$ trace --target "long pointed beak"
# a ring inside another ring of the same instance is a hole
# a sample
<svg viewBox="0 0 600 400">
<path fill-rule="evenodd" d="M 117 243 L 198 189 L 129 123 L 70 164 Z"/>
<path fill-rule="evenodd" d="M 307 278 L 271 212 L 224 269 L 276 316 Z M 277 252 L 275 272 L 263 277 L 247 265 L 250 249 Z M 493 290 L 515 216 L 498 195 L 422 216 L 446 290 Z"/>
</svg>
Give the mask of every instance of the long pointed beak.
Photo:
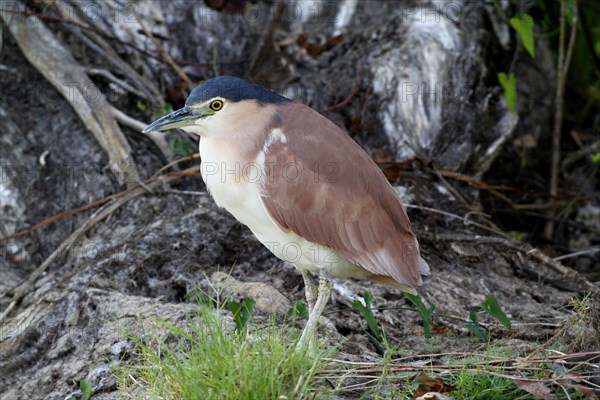
<svg viewBox="0 0 600 400">
<path fill-rule="evenodd" d="M 193 125 L 195 121 L 203 116 L 198 110 L 187 107 L 184 107 L 180 109 L 160 118 L 149 125 L 141 132 L 146 133 L 153 131 L 162 131 L 189 126 Z"/>
</svg>

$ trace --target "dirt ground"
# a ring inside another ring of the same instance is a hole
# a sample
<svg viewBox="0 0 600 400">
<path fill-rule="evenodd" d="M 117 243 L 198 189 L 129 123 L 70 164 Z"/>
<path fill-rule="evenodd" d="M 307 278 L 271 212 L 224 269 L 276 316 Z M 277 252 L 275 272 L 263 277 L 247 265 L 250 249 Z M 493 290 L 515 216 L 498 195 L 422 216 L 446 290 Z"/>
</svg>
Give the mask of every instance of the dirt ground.
<svg viewBox="0 0 600 400">
<path fill-rule="evenodd" d="M 128 327 L 143 334 L 143 325 L 157 318 L 181 325 L 192 306 L 187 295 L 197 289 L 212 293 L 216 280 L 215 273 L 228 274 L 240 282 L 225 289 L 233 292 L 233 299 L 252 298 L 257 301 L 256 319 L 267 318 L 304 297 L 302 277 L 292 267 L 275 258 L 242 226 L 224 211 L 217 209 L 206 193 L 190 196 L 156 193 L 134 199 L 95 229 L 77 249 L 70 251 L 66 262 L 57 263 L 24 299 L 17 313 L 3 329 L 2 356 L 2 390 L 4 398 L 22 398 L 23 394 L 44 393 L 44 398 L 58 398 L 74 392 L 78 381 L 86 377 L 91 378 L 97 398 L 118 398 L 115 379 L 110 372 L 111 365 L 127 358 L 134 347 L 118 327 Z M 525 352 L 543 344 L 570 315 L 569 301 L 577 292 L 560 289 L 544 278 L 530 274 L 503 249 L 488 245 L 456 246 L 422 240 L 422 250 L 433 271 L 421 290 L 424 301 L 437 306 L 433 324 L 444 333 L 425 339 L 420 318 L 399 292 L 366 282 L 336 281 L 332 303 L 327 308 L 323 339 L 333 344 L 343 342 L 341 358 L 373 361 L 381 357 L 366 332 L 366 322 L 358 313 L 349 311 L 353 301 L 369 290 L 374 296 L 373 307 L 387 309 L 375 314 L 391 344 L 409 355 L 482 350 L 489 345 L 474 338 L 465 327 L 469 311 L 476 309 L 489 293 L 495 295 L 513 324 L 513 329 L 508 331 L 492 319 L 481 315 L 481 321 L 490 327 L 493 346 L 505 346 Z M 413 218 L 416 227 L 420 218 Z"/>
</svg>

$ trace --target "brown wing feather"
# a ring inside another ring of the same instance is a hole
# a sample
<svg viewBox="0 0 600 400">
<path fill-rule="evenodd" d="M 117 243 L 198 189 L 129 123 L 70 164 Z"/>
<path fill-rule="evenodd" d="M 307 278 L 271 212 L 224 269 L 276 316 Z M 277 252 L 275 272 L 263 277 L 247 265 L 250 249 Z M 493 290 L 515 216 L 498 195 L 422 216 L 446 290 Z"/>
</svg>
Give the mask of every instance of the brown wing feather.
<svg viewBox="0 0 600 400">
<path fill-rule="evenodd" d="M 262 201 L 267 211 L 282 229 L 292 231 L 310 241 L 329 246 L 348 259 L 374 274 L 389 277 L 400 284 L 415 287 L 421 284 L 421 272 L 426 272 L 426 265 L 420 256 L 416 239 L 403 206 L 397 194 L 378 167 L 362 149 L 338 127 L 312 109 L 300 104 L 287 104 L 281 106 L 278 111 L 286 141 L 275 141 L 268 147 L 265 160 L 267 175 L 264 185 Z"/>
</svg>

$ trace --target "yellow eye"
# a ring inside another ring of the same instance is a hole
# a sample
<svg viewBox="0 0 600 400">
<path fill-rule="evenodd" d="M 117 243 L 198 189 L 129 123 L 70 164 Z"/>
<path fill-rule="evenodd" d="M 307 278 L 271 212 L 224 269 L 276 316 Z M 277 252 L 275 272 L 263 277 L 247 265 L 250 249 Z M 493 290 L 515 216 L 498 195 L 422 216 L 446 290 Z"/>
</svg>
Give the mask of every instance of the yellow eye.
<svg viewBox="0 0 600 400">
<path fill-rule="evenodd" d="M 223 107 L 223 102 L 220 100 L 215 100 L 211 102 L 209 106 L 213 111 L 218 111 L 222 109 Z"/>
</svg>

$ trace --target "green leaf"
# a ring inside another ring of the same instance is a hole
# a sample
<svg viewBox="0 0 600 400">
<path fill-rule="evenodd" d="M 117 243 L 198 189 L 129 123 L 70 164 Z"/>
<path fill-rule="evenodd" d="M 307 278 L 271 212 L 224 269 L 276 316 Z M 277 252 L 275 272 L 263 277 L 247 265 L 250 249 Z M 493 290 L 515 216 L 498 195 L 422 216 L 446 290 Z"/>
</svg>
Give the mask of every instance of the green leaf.
<svg viewBox="0 0 600 400">
<path fill-rule="evenodd" d="M 487 339 L 486 335 L 485 334 L 482 330 L 480 325 L 478 321 L 477 313 L 475 311 L 471 311 L 469 316 L 471 321 L 466 323 L 466 326 L 468 330 L 476 336 L 482 341 L 486 341 Z"/>
<path fill-rule="evenodd" d="M 431 338 L 432 316 L 435 308 L 435 304 L 428 308 L 425 304 L 424 304 L 419 295 L 413 295 L 403 291 L 403 295 L 411 302 L 416 306 L 417 310 L 421 317 L 423 321 L 424 333 L 426 338 Z"/>
<path fill-rule="evenodd" d="M 494 296 L 490 294 L 486 298 L 480 305 L 483 310 L 498 320 L 503 325 L 508 329 L 511 330 L 511 323 L 509 319 L 506 315 L 502 310 L 497 300 Z"/>
<path fill-rule="evenodd" d="M 90 381 L 86 379 L 83 379 L 79 382 L 79 386 L 82 393 L 82 400 L 88 400 L 91 398 L 92 392 L 92 385 Z"/>
<path fill-rule="evenodd" d="M 305 320 L 308 320 L 309 316 L 308 310 L 306 306 L 302 301 L 298 300 L 293 305 L 287 312 L 287 316 L 291 318 L 296 318 L 298 317 Z"/>
<path fill-rule="evenodd" d="M 244 336 L 246 333 L 246 329 L 248 322 L 252 316 L 252 312 L 256 304 L 254 300 L 250 299 L 246 299 L 241 303 L 231 301 L 226 304 L 227 309 L 232 312 L 234 320 L 236 324 L 236 328 L 240 336 Z"/>
<path fill-rule="evenodd" d="M 177 135 L 171 135 L 168 140 L 169 146 L 177 156 L 184 157 L 190 156 L 194 154 L 190 141 L 183 139 L 178 138 Z"/>
<path fill-rule="evenodd" d="M 522 233 L 517 231 L 509 231 L 508 233 L 513 240 L 517 241 L 521 241 L 522 239 Z"/>
<path fill-rule="evenodd" d="M 509 23 L 517 32 L 520 38 L 523 45 L 531 57 L 535 57 L 535 41 L 533 29 L 534 27 L 534 21 L 532 17 L 528 14 L 524 13 L 520 13 L 510 19 Z"/>
<path fill-rule="evenodd" d="M 166 103 L 162 108 L 156 111 L 152 114 L 151 119 L 152 122 L 172 112 L 173 112 L 173 107 L 170 103 Z"/>
<path fill-rule="evenodd" d="M 595 153 L 591 155 L 591 161 L 595 164 L 600 164 L 600 153 Z"/>
<path fill-rule="evenodd" d="M 381 333 L 378 327 L 377 322 L 373 314 L 371 306 L 372 302 L 372 295 L 370 292 L 366 292 L 363 297 L 365 304 L 364 306 L 359 300 L 355 300 L 352 305 L 353 310 L 361 312 L 367 323 L 370 330 L 379 341 L 382 338 Z"/>
<path fill-rule="evenodd" d="M 516 82 L 516 78 L 514 74 L 507 75 L 501 71 L 498 75 L 499 82 L 504 90 L 504 96 L 507 103 L 508 108 L 512 113 L 516 113 L 517 97 Z"/>
</svg>

